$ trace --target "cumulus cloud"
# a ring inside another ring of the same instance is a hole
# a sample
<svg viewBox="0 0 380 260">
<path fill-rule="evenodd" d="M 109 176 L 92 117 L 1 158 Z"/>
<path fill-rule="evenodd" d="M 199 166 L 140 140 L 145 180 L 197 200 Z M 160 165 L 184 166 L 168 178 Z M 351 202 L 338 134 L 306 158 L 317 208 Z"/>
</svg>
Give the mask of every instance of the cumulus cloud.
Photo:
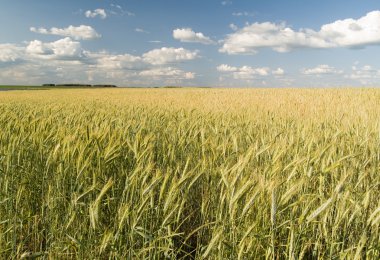
<svg viewBox="0 0 380 260">
<path fill-rule="evenodd" d="M 85 13 L 85 16 L 88 18 L 93 18 L 98 17 L 102 19 L 105 19 L 107 16 L 106 11 L 103 9 L 96 9 L 92 11 L 91 10 L 87 10 Z"/>
<path fill-rule="evenodd" d="M 42 34 L 57 35 L 66 37 L 70 37 L 76 40 L 90 40 L 94 39 L 99 38 L 102 36 L 94 29 L 90 26 L 85 25 L 75 26 L 70 25 L 69 27 L 65 28 L 58 28 L 54 27 L 50 29 L 47 29 L 42 27 L 38 28 L 32 27 L 31 26 L 30 31 Z"/>
<path fill-rule="evenodd" d="M 313 75 L 330 74 L 340 74 L 344 72 L 341 70 L 339 70 L 331 66 L 324 64 L 323 64 L 313 68 L 307 69 L 303 69 L 301 72 L 306 75 Z"/>
<path fill-rule="evenodd" d="M 160 49 L 154 49 L 145 53 L 140 56 L 132 55 L 127 53 L 121 54 L 112 54 L 105 51 L 99 52 L 90 52 L 83 49 L 80 42 L 75 41 L 68 37 L 52 42 L 44 42 L 37 40 L 32 40 L 24 49 L 24 58 L 28 58 L 28 55 L 36 59 L 65 60 L 76 60 L 87 63 L 99 68 L 108 69 L 116 69 L 139 70 L 146 69 L 152 66 L 171 64 L 192 60 L 198 57 L 198 51 L 192 51 L 182 48 L 170 48 L 164 47 Z M 0 45 L 0 56 L 1 60 L 7 60 L 11 59 L 9 55 L 6 56 Z M 12 58 L 16 60 L 16 52 L 14 52 Z M 9 47 L 8 45 L 3 47 Z"/>
<path fill-rule="evenodd" d="M 195 75 L 194 73 L 190 72 L 186 72 L 182 70 L 176 68 L 170 67 L 166 67 L 168 68 L 156 68 L 140 72 L 139 74 L 140 76 L 155 77 L 166 77 L 180 79 L 194 79 Z"/>
<path fill-rule="evenodd" d="M 81 46 L 80 42 L 74 41 L 71 38 L 68 37 L 52 42 L 45 43 L 38 40 L 31 41 L 26 47 L 26 54 L 32 55 L 42 59 L 80 59 L 84 57 L 84 52 Z"/>
<path fill-rule="evenodd" d="M 376 69 L 369 65 L 365 65 L 361 67 L 353 66 L 352 69 L 351 73 L 347 75 L 344 76 L 349 79 L 357 80 L 362 83 L 365 84 L 369 83 L 371 80 L 380 78 L 380 70 Z"/>
<path fill-rule="evenodd" d="M 218 66 L 217 69 L 220 72 L 233 72 L 238 71 L 238 68 L 236 67 L 230 66 L 226 64 L 222 64 Z"/>
<path fill-rule="evenodd" d="M 225 64 L 222 64 L 217 67 L 217 71 L 228 74 L 231 74 L 234 79 L 254 79 L 258 77 L 260 77 L 269 76 L 270 74 L 275 75 L 282 75 L 284 74 L 284 70 L 280 68 L 273 70 L 267 67 L 260 67 L 256 68 L 248 66 L 236 67 Z"/>
<path fill-rule="evenodd" d="M 26 48 L 26 52 L 33 55 L 45 55 L 52 54 L 54 53 L 51 47 L 51 43 L 43 43 L 42 41 L 36 40 L 34 40 L 30 42 Z M 70 39 L 69 37 L 68 39 Z"/>
<path fill-rule="evenodd" d="M 155 65 L 159 65 L 171 63 L 176 63 L 184 61 L 192 60 L 198 58 L 198 51 L 192 51 L 182 48 L 170 48 L 164 47 L 160 49 L 155 49 L 150 51 L 146 53 L 142 56 L 145 62 Z"/>
<path fill-rule="evenodd" d="M 234 79 L 253 79 L 257 77 L 258 76 L 268 76 L 270 71 L 269 68 L 264 67 L 260 68 L 255 68 L 248 66 L 244 66 L 240 68 L 235 72 L 233 74 Z"/>
<path fill-rule="evenodd" d="M 96 67 L 104 69 L 117 69 L 136 70 L 140 70 L 147 67 L 147 66 L 143 61 L 141 57 L 128 54 L 124 54 L 114 55 L 106 53 L 89 53 L 88 56 L 94 60 L 96 60 Z"/>
<path fill-rule="evenodd" d="M 141 55 L 134 55 L 126 53 L 116 54 L 105 51 L 93 52 L 88 51 L 82 48 L 81 43 L 68 37 L 59 40 L 50 42 L 44 42 L 39 40 L 35 40 L 18 45 L 12 44 L 0 44 L 0 78 L 6 80 L 7 84 L 24 84 L 27 82 L 31 84 L 39 84 L 47 82 L 73 82 L 84 83 L 89 81 L 102 83 L 107 82 L 121 85 L 130 84 L 143 86 L 169 84 L 191 84 L 191 80 L 195 78 L 195 73 L 183 70 L 176 67 L 176 63 L 183 62 L 194 59 L 198 57 L 198 51 L 192 51 L 182 48 L 168 48 L 154 49 Z"/>
<path fill-rule="evenodd" d="M 80 42 L 74 41 L 71 38 L 67 37 L 53 42 L 43 42 L 38 40 L 34 40 L 27 43 L 23 46 L 21 46 L 10 44 L 0 44 L 0 62 L 13 62 L 17 60 L 27 62 L 36 62 L 45 60 L 56 61 L 81 61 L 86 58 L 85 52 L 82 48 Z"/>
<path fill-rule="evenodd" d="M 204 33 L 199 32 L 195 32 L 190 28 L 178 28 L 174 30 L 173 31 L 173 35 L 174 39 L 176 39 L 182 42 L 189 42 L 205 44 L 214 44 L 215 42 L 208 37 L 203 34 Z"/>
<path fill-rule="evenodd" d="M 0 44 L 0 62 L 14 62 L 22 58 L 23 54 L 23 48 L 19 46 L 12 44 Z"/>
<path fill-rule="evenodd" d="M 291 28 L 284 23 L 279 24 L 268 22 L 250 24 L 227 36 L 222 45 L 219 51 L 231 54 L 254 54 L 261 48 L 270 48 L 278 52 L 287 52 L 299 48 L 330 48 L 345 47 L 354 48 L 363 47 L 369 45 L 380 44 L 380 11 L 373 11 L 368 13 L 364 16 L 356 20 L 351 18 L 342 20 L 338 20 L 332 23 L 322 25 L 319 31 L 308 29 L 301 29 L 297 31 Z"/>
</svg>

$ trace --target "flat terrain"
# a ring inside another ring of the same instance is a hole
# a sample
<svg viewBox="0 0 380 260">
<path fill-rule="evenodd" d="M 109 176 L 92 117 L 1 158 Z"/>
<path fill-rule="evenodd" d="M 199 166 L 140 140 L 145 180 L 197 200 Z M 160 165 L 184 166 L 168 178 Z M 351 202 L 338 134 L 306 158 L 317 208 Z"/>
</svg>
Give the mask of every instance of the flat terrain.
<svg viewBox="0 0 380 260">
<path fill-rule="evenodd" d="M 287 259 L 358 259 L 363 258 L 376 259 L 380 258 L 380 90 L 372 89 L 81 89 L 74 90 L 57 89 L 41 91 L 0 91 L 0 259 L 10 259 L 28 255 L 57 259 L 258 259 L 264 258 Z"/>
<path fill-rule="evenodd" d="M 51 86 L 40 86 L 42 85 L 37 86 L 33 86 L 29 85 L 30 86 L 14 85 L 0 85 L 0 91 L 28 90 L 42 90 L 61 89 L 96 89 L 103 88 L 105 87 L 97 86 L 74 86 L 76 85 L 70 86 L 59 85 Z"/>
<path fill-rule="evenodd" d="M 12 86 L 6 85 L 0 85 L 0 91 L 15 90 L 30 90 L 41 89 L 45 87 L 39 86 L 16 86 L 10 85 Z"/>
</svg>

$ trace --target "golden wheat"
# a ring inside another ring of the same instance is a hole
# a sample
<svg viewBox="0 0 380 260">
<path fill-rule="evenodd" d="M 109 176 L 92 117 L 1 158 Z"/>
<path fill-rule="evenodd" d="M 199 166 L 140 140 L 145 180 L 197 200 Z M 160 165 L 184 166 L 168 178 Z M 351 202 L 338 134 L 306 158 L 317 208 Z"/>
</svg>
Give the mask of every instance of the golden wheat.
<svg viewBox="0 0 380 260">
<path fill-rule="evenodd" d="M 50 259 L 252 259 L 268 258 L 277 259 L 328 258 L 357 259 L 362 258 L 375 259 L 380 257 L 380 174 L 380 91 L 374 89 L 128 89 L 60 90 L 3 92 L 0 98 L 0 259 L 10 259 L 40 256 Z"/>
</svg>

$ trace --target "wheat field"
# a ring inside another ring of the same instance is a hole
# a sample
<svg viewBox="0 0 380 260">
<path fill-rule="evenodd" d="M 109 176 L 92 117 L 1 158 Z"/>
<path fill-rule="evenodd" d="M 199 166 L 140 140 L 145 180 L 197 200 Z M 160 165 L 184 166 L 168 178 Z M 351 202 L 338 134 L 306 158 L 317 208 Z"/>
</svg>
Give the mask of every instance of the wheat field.
<svg viewBox="0 0 380 260">
<path fill-rule="evenodd" d="M 349 259 L 379 259 L 380 253 L 380 89 L 197 89 L 124 89 L 9 91 L 0 94 L 0 259 L 36 258 L 51 259 Z"/>
</svg>

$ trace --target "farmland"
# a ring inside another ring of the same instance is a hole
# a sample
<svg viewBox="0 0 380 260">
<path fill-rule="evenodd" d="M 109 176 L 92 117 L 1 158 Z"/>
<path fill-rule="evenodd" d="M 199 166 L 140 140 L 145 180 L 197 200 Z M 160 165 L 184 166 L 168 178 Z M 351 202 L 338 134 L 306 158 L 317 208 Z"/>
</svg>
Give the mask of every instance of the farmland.
<svg viewBox="0 0 380 260">
<path fill-rule="evenodd" d="M 330 258 L 355 259 L 366 258 L 375 259 L 380 257 L 380 91 L 376 89 L 65 89 L 0 92 L 0 259 L 22 258 L 28 255 L 50 259 L 274 259 Z"/>
</svg>

